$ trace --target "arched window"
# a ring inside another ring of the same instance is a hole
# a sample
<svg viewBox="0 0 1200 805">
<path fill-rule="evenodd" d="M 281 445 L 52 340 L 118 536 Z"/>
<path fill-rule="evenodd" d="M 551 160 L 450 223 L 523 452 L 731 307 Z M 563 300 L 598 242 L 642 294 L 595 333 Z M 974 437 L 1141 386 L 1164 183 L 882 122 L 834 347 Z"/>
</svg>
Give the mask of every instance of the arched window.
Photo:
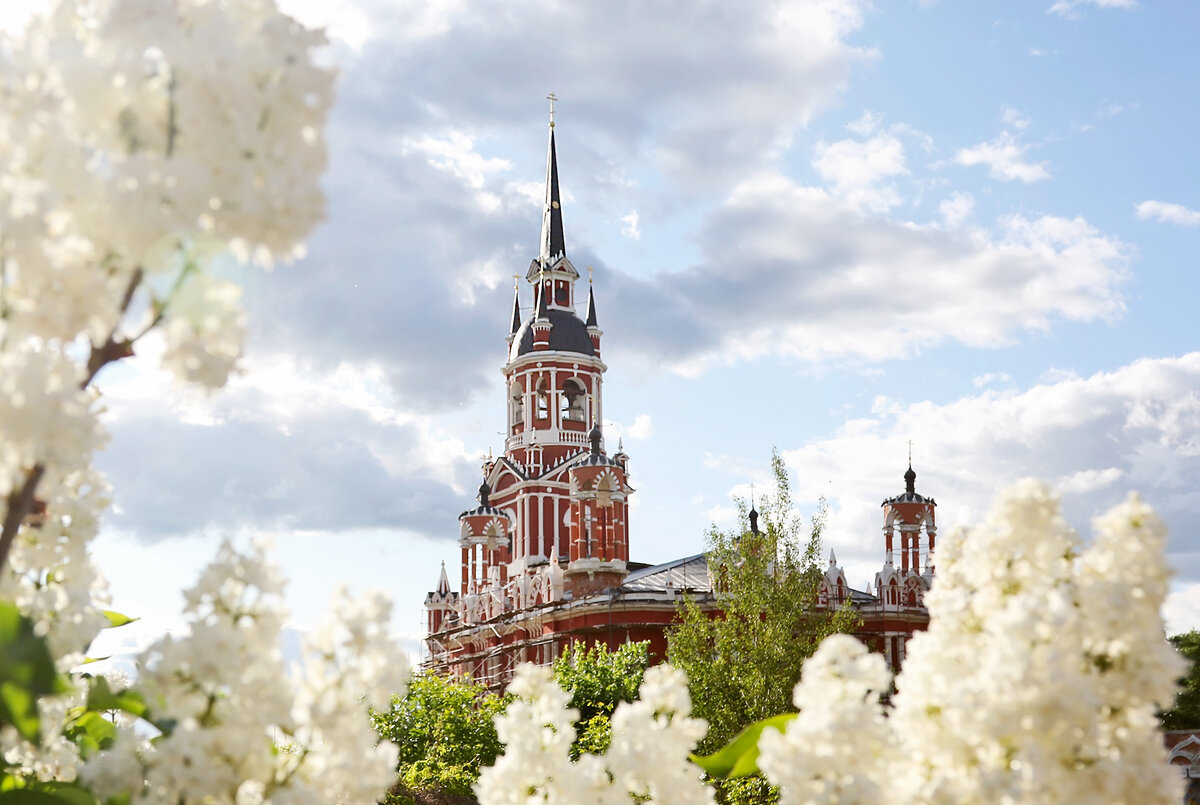
<svg viewBox="0 0 1200 805">
<path fill-rule="evenodd" d="M 548 418 L 548 414 L 549 402 L 546 382 L 543 378 L 538 380 L 536 388 L 536 415 L 538 419 L 544 419 Z"/>
<path fill-rule="evenodd" d="M 586 392 L 582 384 L 579 380 L 572 378 L 565 381 L 562 392 L 560 413 L 563 421 L 585 422 L 586 416 L 585 412 Z"/>
<path fill-rule="evenodd" d="M 510 392 L 511 404 L 512 420 L 511 424 L 514 426 L 524 424 L 525 413 L 524 410 L 524 388 L 519 381 L 513 381 Z"/>
</svg>

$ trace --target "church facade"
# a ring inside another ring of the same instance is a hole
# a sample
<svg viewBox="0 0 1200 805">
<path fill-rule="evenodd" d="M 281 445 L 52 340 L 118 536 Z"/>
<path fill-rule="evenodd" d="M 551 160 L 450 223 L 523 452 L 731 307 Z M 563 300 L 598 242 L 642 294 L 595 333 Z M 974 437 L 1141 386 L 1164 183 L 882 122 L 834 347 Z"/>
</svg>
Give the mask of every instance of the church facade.
<svg viewBox="0 0 1200 805">
<path fill-rule="evenodd" d="M 579 300 L 580 275 L 566 255 L 552 110 L 540 244 L 524 278 L 533 291 L 529 316 L 522 317 L 519 288 L 515 291 L 504 374 L 507 426 L 503 454 L 486 462 L 476 505 L 459 515 L 460 574 L 454 584 L 444 564 L 435 590 L 426 595 L 428 670 L 474 677 L 496 688 L 505 685 L 520 662 L 550 663 L 571 643 L 649 641 L 652 661 L 660 661 L 666 653 L 666 629 L 675 621 L 685 594 L 715 614 L 720 612 L 703 553 L 654 566 L 631 561 L 629 458 L 620 447 L 609 456 L 602 430 L 604 365 L 594 289 L 589 276 L 586 303 Z M 851 589 L 833 554 L 820 586 L 818 606 L 839 607 L 848 599 L 861 616 L 860 638 L 899 668 L 907 638 L 929 623 L 922 596 L 933 581 L 932 553 L 936 538 L 935 501 L 916 493 L 912 466 L 904 476 L 905 492 L 883 501 L 884 562 L 869 591 Z"/>
</svg>

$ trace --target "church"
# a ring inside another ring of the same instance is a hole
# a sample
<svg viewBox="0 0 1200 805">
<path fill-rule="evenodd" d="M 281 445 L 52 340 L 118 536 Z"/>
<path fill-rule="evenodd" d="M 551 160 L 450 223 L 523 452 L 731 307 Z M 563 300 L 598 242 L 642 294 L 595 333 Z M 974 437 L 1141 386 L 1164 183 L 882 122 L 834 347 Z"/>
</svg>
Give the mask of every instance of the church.
<svg viewBox="0 0 1200 805">
<path fill-rule="evenodd" d="M 665 659 L 667 628 L 675 621 L 685 595 L 708 611 L 719 611 L 704 553 L 653 566 L 633 561 L 629 502 L 628 457 L 620 446 L 610 456 L 603 435 L 603 361 L 595 291 L 589 275 L 586 302 L 579 300 L 579 273 L 566 255 L 552 107 L 550 117 L 545 193 L 539 249 L 524 276 L 532 291 L 531 314 L 522 319 L 519 288 L 515 291 L 504 374 L 507 423 L 503 454 L 485 462 L 476 505 L 459 515 L 460 576 L 453 586 L 444 563 L 435 590 L 426 595 L 428 670 L 470 676 L 496 689 L 505 686 L 519 662 L 550 663 L 570 644 L 603 642 L 612 648 L 627 642 L 649 641 L 652 662 Z M 862 621 L 856 635 L 899 669 L 908 637 L 929 623 L 922 597 L 934 578 L 935 501 L 916 492 L 912 463 L 904 475 L 905 491 L 882 502 L 884 562 L 869 591 L 851 589 L 833 551 L 820 585 L 818 606 L 839 607 L 849 599 Z"/>
</svg>

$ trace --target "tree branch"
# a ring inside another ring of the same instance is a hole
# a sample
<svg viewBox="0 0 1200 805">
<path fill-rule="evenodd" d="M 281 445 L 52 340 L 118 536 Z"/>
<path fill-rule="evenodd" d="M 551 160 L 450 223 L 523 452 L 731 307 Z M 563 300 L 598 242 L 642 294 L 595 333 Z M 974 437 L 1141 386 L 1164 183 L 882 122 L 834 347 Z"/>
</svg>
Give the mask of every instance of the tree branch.
<svg viewBox="0 0 1200 805">
<path fill-rule="evenodd" d="M 2 530 L 0 530 L 0 571 L 4 568 L 13 542 L 21 524 L 33 509 L 37 487 L 45 473 L 45 465 L 39 462 L 26 475 L 25 481 L 19 488 L 12 491 L 7 498 Z M 118 321 L 102 345 L 92 344 L 87 364 L 87 374 L 80 384 L 80 389 L 86 389 L 103 366 L 133 354 L 131 342 L 116 336 L 120 321 L 131 305 L 133 297 L 144 275 L 143 270 L 139 267 L 133 273 L 122 297 Z"/>
<path fill-rule="evenodd" d="M 4 567 L 13 541 L 21 523 L 32 509 L 37 486 L 45 472 L 45 466 L 39 463 L 30 470 L 23 485 L 8 496 L 3 528 L 0 532 L 0 570 Z"/>
</svg>

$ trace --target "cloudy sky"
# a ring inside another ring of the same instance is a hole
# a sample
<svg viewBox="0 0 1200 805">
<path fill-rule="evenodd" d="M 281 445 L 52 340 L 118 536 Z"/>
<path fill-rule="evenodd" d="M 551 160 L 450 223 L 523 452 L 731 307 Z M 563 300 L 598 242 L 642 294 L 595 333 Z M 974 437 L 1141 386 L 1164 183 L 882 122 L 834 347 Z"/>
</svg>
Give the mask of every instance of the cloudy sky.
<svg viewBox="0 0 1200 805">
<path fill-rule="evenodd" d="M 301 263 L 245 278 L 254 332 L 242 377 L 211 399 L 189 394 L 136 364 L 104 377 L 114 441 L 99 460 L 116 488 L 116 507 L 97 551 L 121 608 L 146 616 L 145 633 L 171 623 L 184 587 L 224 535 L 272 535 L 289 575 L 296 628 L 312 623 L 336 581 L 392 592 L 401 635 L 417 644 L 423 595 L 456 552 L 457 514 L 470 504 L 483 454 L 500 450 L 505 411 L 501 374 L 513 279 L 537 252 L 549 91 L 559 96 L 557 137 L 568 253 L 577 267 L 593 266 L 600 324 L 605 332 L 607 440 L 623 438 L 633 472 L 632 556 L 653 563 L 700 551 L 706 526 L 731 522 L 730 496 L 765 483 L 773 445 L 787 458 L 803 508 L 825 495 L 834 511 L 825 537 L 858 587 L 881 565 L 880 500 L 900 491 L 910 438 L 919 491 L 937 498 L 941 529 L 972 523 L 1004 484 L 1030 474 L 1056 483 L 1078 528 L 1136 488 L 1169 520 L 1177 585 L 1167 610 L 1172 631 L 1200 625 L 1200 354 L 1197 343 L 1200 85 L 1200 5 L 1109 0 L 965 1 L 745 0 L 741 2 L 292 0 L 282 5 L 307 23 L 327 26 L 342 79 L 330 127 L 329 213 Z"/>
</svg>

